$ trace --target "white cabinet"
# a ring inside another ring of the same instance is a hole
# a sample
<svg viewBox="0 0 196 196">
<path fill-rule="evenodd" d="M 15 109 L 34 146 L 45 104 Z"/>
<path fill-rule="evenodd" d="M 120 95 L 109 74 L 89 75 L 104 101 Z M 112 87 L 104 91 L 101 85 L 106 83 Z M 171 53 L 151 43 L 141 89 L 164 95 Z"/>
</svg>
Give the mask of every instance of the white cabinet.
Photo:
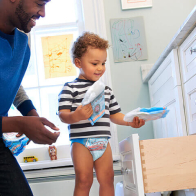
<svg viewBox="0 0 196 196">
<path fill-rule="evenodd" d="M 170 111 L 166 117 L 166 118 L 161 119 L 153 121 L 153 125 L 155 138 L 175 137 L 179 136 L 183 136 L 187 135 L 186 130 L 185 119 L 184 114 L 182 94 L 180 75 L 179 68 L 178 58 L 177 54 L 177 50 L 172 50 L 159 67 L 150 79 L 148 83 L 150 95 L 151 107 L 167 107 Z"/>
<path fill-rule="evenodd" d="M 185 83 L 192 77 L 195 75 L 196 75 L 196 28 L 195 28 L 182 44 L 179 49 L 179 51 L 181 62 L 182 78 L 182 82 Z"/>
<path fill-rule="evenodd" d="M 196 132 L 196 28 L 195 28 L 186 39 L 182 44 L 179 49 L 180 66 L 181 66 L 182 83 L 184 92 L 184 101 L 186 117 L 187 121 L 188 133 L 191 134 L 195 134 Z"/>
<path fill-rule="evenodd" d="M 169 92 L 168 92 L 167 96 L 163 97 L 161 100 L 161 104 L 163 107 L 167 107 L 170 111 L 166 117 L 162 119 L 161 118 L 163 130 L 164 136 L 165 137 L 172 137 L 183 136 L 187 135 L 185 121 L 183 106 L 183 104 L 181 86 L 176 86 L 174 89 Z"/>
<path fill-rule="evenodd" d="M 196 5 L 194 8 L 172 39 L 146 76 L 143 80 L 144 82 L 148 82 L 151 105 L 151 107 L 167 107 L 170 111 L 165 118 L 153 121 L 154 132 L 155 138 L 163 138 L 180 136 L 184 136 L 196 133 L 196 28 L 195 24 L 196 18 Z"/>
<path fill-rule="evenodd" d="M 188 125 L 189 134 L 195 134 L 196 132 L 196 76 L 195 76 L 189 80 L 189 81 L 184 84 L 184 94 L 186 110 L 187 123 Z"/>
<path fill-rule="evenodd" d="M 178 49 L 173 49 L 160 65 L 148 82 L 150 95 L 151 107 L 167 107 L 170 111 L 165 118 L 154 121 L 153 124 L 155 138 L 161 138 L 183 136 L 196 133 L 196 27 L 183 42 Z"/>
</svg>

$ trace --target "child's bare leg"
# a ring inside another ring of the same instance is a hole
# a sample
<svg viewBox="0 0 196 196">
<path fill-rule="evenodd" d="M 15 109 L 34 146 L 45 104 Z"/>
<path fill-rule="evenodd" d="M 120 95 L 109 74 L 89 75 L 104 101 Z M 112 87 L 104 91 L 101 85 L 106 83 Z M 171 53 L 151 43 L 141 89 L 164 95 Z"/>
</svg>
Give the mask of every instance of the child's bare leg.
<svg viewBox="0 0 196 196">
<path fill-rule="evenodd" d="M 88 196 L 89 194 L 90 189 L 93 182 L 93 159 L 91 154 L 88 149 L 81 144 L 79 143 L 73 143 L 71 151 L 72 159 L 74 165 L 75 173 L 75 185 L 74 196 Z"/>
<path fill-rule="evenodd" d="M 94 162 L 94 166 L 96 173 L 97 179 L 100 185 L 99 195 L 102 196 L 114 196 L 114 177 L 113 164 L 112 153 L 111 148 L 109 142 L 108 145 L 103 155 L 98 159 Z"/>
</svg>

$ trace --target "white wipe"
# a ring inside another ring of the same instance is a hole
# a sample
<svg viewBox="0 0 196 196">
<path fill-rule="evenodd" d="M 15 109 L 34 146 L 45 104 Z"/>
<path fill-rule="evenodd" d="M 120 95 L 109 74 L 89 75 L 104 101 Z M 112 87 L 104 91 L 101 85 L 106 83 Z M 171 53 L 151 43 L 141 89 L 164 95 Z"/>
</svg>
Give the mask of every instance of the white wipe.
<svg viewBox="0 0 196 196">
<path fill-rule="evenodd" d="M 82 99 L 82 104 L 83 106 L 88 104 L 92 102 L 96 97 L 100 95 L 105 88 L 105 87 L 104 83 L 99 80 L 97 81 L 91 86 L 90 86 L 85 95 L 83 101 Z"/>
<path fill-rule="evenodd" d="M 124 117 L 124 121 L 128 122 L 132 122 L 135 116 L 136 117 L 137 116 L 141 119 L 146 120 L 146 119 L 149 115 L 149 113 L 145 112 L 140 112 L 140 109 L 142 108 L 138 108 L 136 109 L 131 111 L 127 113 Z"/>
<path fill-rule="evenodd" d="M 128 122 L 132 122 L 135 116 L 139 117 L 139 119 L 142 119 L 146 121 L 156 120 L 160 118 L 165 118 L 167 114 L 170 111 L 165 108 L 159 108 L 153 107 L 155 108 L 138 108 L 134 110 L 131 111 L 124 116 L 124 121 Z M 144 112 L 141 110 L 148 111 L 150 112 Z"/>
</svg>

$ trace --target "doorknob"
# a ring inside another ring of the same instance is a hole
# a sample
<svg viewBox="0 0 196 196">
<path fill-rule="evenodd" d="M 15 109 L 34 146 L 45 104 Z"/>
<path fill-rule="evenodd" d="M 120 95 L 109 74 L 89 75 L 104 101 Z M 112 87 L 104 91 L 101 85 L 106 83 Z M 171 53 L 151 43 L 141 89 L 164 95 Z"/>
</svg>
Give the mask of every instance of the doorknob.
<svg viewBox="0 0 196 196">
<path fill-rule="evenodd" d="M 194 52 L 196 52 L 196 48 L 192 48 L 192 46 L 190 50 L 191 54 Z"/>
<path fill-rule="evenodd" d="M 132 170 L 127 168 L 125 170 L 122 166 L 121 171 L 122 176 L 123 175 L 126 174 L 130 174 L 128 173 L 132 172 Z"/>
<path fill-rule="evenodd" d="M 130 172 L 132 172 L 132 170 L 127 168 L 125 170 L 126 175 L 127 174 Z"/>
</svg>

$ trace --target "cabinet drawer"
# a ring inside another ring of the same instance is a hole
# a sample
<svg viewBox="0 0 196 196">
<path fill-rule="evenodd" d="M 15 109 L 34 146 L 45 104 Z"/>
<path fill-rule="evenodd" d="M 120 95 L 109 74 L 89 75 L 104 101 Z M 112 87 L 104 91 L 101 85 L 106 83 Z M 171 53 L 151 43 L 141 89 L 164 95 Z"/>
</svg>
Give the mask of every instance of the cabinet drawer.
<svg viewBox="0 0 196 196">
<path fill-rule="evenodd" d="M 140 141 L 140 145 L 142 165 L 143 176 L 144 182 L 144 193 L 153 192 L 180 190 L 194 188 L 196 188 L 196 155 L 195 151 L 196 145 L 196 136 L 182 136 L 184 137 L 166 138 L 160 139 L 144 140 Z"/>
<path fill-rule="evenodd" d="M 151 103 L 155 103 L 156 101 L 156 99 L 158 99 L 176 86 L 181 84 L 180 80 L 179 67 L 177 55 L 177 50 L 172 50 L 171 52 L 159 67 L 148 82 L 149 88 L 150 97 Z"/>
<path fill-rule="evenodd" d="M 133 195 L 142 196 L 146 193 L 168 191 L 196 188 L 196 155 L 195 151 L 196 147 L 196 135 L 179 137 L 158 139 L 144 140 L 139 141 L 139 136 L 136 134 L 134 134 L 119 143 L 120 148 L 120 152 L 122 156 L 122 164 L 123 162 L 123 157 L 128 153 L 132 154 L 131 159 L 133 163 L 131 169 L 126 172 L 123 172 L 123 177 L 126 173 L 126 175 L 130 175 L 130 177 L 123 178 L 124 189 L 127 194 L 125 195 Z M 122 151 L 124 145 L 128 145 L 129 142 L 130 148 L 124 148 L 124 150 L 129 149 L 129 151 Z M 126 168 L 121 169 L 126 171 Z M 129 180 L 130 179 L 134 179 L 135 181 Z M 128 180 L 130 182 L 125 182 Z"/>
<path fill-rule="evenodd" d="M 189 80 L 189 81 L 184 84 L 184 93 L 185 99 L 186 111 L 187 121 L 189 129 L 189 134 L 191 134 L 196 133 L 196 75 Z"/>
<path fill-rule="evenodd" d="M 179 49 L 181 66 L 182 70 L 183 79 L 183 83 L 184 83 L 189 80 L 189 79 L 195 75 L 196 75 L 196 27 L 192 32 L 186 39 L 180 47 Z"/>
</svg>

